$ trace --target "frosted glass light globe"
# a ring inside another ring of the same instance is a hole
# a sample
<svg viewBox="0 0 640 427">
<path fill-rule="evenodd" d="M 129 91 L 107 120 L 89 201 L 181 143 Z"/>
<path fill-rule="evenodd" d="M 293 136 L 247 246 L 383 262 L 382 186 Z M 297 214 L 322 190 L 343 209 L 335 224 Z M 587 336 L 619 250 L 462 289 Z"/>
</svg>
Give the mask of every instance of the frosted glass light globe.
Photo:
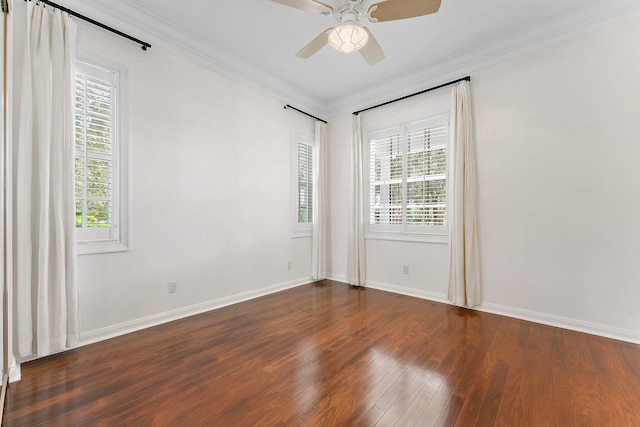
<svg viewBox="0 0 640 427">
<path fill-rule="evenodd" d="M 369 38 L 368 33 L 361 27 L 351 24 L 345 24 L 333 29 L 329 35 L 328 39 L 331 46 L 337 50 L 348 53 L 358 50 L 365 46 Z"/>
</svg>

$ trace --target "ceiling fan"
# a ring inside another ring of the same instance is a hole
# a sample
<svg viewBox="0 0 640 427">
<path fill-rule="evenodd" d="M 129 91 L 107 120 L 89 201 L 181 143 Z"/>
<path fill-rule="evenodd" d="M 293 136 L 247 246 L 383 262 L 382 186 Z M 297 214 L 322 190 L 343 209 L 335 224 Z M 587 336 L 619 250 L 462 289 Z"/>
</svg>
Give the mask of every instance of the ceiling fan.
<svg viewBox="0 0 640 427">
<path fill-rule="evenodd" d="M 329 28 L 324 31 L 298 52 L 295 56 L 305 59 L 311 57 L 327 44 L 342 52 L 349 53 L 357 50 L 370 65 L 374 65 L 384 59 L 384 52 L 368 28 L 360 25 L 360 19 L 367 18 L 373 23 L 404 19 L 436 13 L 440 9 L 441 0 L 382 0 L 367 6 L 369 0 L 335 0 L 335 8 L 315 0 L 272 0 L 272 1 L 308 12 L 326 15 L 333 15 L 338 22 L 338 26 Z"/>
</svg>

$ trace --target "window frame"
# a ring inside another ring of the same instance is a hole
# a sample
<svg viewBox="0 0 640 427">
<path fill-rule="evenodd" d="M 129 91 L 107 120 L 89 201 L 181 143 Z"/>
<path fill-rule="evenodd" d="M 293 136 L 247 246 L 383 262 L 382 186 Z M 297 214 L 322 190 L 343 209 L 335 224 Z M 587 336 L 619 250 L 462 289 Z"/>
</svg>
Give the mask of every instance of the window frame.
<svg viewBox="0 0 640 427">
<path fill-rule="evenodd" d="M 450 148 L 451 122 L 449 111 L 428 116 L 401 119 L 389 124 L 363 130 L 363 161 L 365 220 L 365 238 L 375 240 L 405 241 L 435 243 L 448 243 L 449 235 L 449 209 L 451 197 L 449 173 L 450 169 Z M 425 225 L 413 225 L 407 224 L 407 162 L 408 156 L 407 137 L 408 133 L 429 124 L 446 123 L 448 132 L 446 140 L 446 153 L 447 165 L 445 177 L 447 190 L 445 222 L 443 226 Z M 371 140 L 393 136 L 400 134 L 402 161 L 402 222 L 398 224 L 371 224 L 371 181 L 370 170 Z"/>
<path fill-rule="evenodd" d="M 77 255 L 83 255 L 129 251 L 131 247 L 130 208 L 130 136 L 129 79 L 128 70 L 126 66 L 88 52 L 79 52 L 76 59 L 76 72 L 97 76 L 99 74 L 111 76 L 113 103 L 112 107 L 113 125 L 111 158 L 112 166 L 112 225 L 107 233 L 91 233 L 85 228 L 77 228 Z M 96 73 L 92 74 L 92 68 Z"/>
<path fill-rule="evenodd" d="M 291 222 L 292 224 L 291 237 L 295 238 L 300 237 L 311 237 L 313 229 L 313 221 L 303 222 L 298 222 L 298 208 L 299 194 L 298 169 L 299 165 L 298 160 L 298 148 L 299 144 L 304 144 L 310 147 L 312 153 L 311 166 L 313 166 L 313 156 L 315 149 L 315 142 L 313 136 L 299 132 L 294 132 L 292 137 L 291 150 L 291 208 Z M 315 192 L 315 183 L 313 183 L 313 170 L 310 177 L 313 184 L 313 189 Z M 313 201 L 313 192 L 310 197 Z"/>
</svg>

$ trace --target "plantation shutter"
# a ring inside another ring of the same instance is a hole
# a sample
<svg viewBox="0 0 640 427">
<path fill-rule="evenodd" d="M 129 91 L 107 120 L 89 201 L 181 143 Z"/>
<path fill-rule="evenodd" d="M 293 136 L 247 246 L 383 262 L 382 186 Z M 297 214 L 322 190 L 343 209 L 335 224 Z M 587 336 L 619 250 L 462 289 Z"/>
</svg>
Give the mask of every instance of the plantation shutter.
<svg viewBox="0 0 640 427">
<path fill-rule="evenodd" d="M 298 188 L 297 195 L 298 217 L 298 223 L 313 223 L 313 144 L 305 142 L 298 142 L 297 147 L 297 160 Z"/>
<path fill-rule="evenodd" d="M 404 124 L 368 134 L 369 150 L 369 167 L 368 204 L 369 213 L 368 230 L 372 232 L 410 234 L 446 234 L 447 200 L 447 148 L 449 136 L 449 120 L 445 115 Z"/>
<path fill-rule="evenodd" d="M 402 137 L 400 127 L 373 134 L 373 138 L 369 140 L 370 148 L 369 164 L 370 170 L 370 224 L 401 224 L 403 219 L 403 162 Z"/>
<path fill-rule="evenodd" d="M 92 66 L 79 66 L 76 75 L 75 104 L 75 150 L 76 226 L 78 230 L 78 240 L 107 240 L 113 238 L 115 225 L 114 206 L 114 173 L 113 169 L 114 147 L 114 87 L 111 75 L 108 71 Z"/>
<path fill-rule="evenodd" d="M 406 199 L 407 215 L 406 219 L 407 225 L 420 225 L 443 226 L 446 221 L 447 184 L 446 183 L 447 163 L 448 121 L 437 123 L 420 123 L 413 125 L 408 129 L 406 141 L 407 147 L 407 195 Z"/>
</svg>

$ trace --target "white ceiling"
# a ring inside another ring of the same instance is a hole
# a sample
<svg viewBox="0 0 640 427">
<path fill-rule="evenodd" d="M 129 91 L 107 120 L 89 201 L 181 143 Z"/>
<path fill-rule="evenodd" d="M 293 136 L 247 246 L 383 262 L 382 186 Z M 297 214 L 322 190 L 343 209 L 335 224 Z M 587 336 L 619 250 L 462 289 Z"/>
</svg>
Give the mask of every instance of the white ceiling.
<svg viewBox="0 0 640 427">
<path fill-rule="evenodd" d="M 294 54 L 318 34 L 337 23 L 332 16 L 314 15 L 267 0 L 120 0 L 128 9 L 119 9 L 128 16 L 128 26 L 142 29 L 152 27 L 167 34 L 181 34 L 182 38 L 207 47 L 208 54 L 218 55 L 233 68 L 253 68 L 246 75 L 262 77 L 256 79 L 299 91 L 316 101 L 317 110 L 327 110 L 351 97 L 374 99 L 384 89 L 387 93 L 407 88 L 414 82 L 450 75 L 460 77 L 457 73 L 470 70 L 469 64 L 476 64 L 532 46 L 548 44 L 550 39 L 560 40 L 632 14 L 636 14 L 640 7 L 638 0 L 442 0 L 440 11 L 436 14 L 399 21 L 366 24 L 373 33 L 385 52 L 387 58 L 375 66 L 369 66 L 357 53 L 343 54 L 327 46 L 309 60 L 297 59 Z M 328 5 L 335 0 L 325 0 Z"/>
</svg>

